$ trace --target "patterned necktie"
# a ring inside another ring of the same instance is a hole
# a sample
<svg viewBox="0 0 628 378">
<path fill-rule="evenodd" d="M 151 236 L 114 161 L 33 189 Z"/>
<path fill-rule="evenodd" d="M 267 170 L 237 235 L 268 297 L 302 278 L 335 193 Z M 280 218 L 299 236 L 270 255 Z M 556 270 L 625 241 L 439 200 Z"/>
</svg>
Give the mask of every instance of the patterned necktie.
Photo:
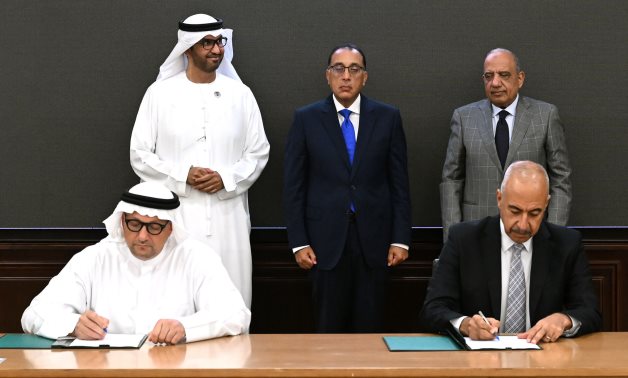
<svg viewBox="0 0 628 378">
<path fill-rule="evenodd" d="M 354 127 L 349 117 L 352 112 L 348 109 L 343 109 L 338 112 L 344 117 L 341 127 L 347 150 L 349 156 L 349 160 L 352 165 L 355 150 L 356 142 Z"/>
<path fill-rule="evenodd" d="M 515 244 L 509 249 L 512 251 L 510 273 L 509 275 L 506 314 L 504 332 L 507 333 L 519 333 L 525 331 L 526 323 L 526 286 L 525 279 L 521 257 L 521 253 L 526 248 L 521 244 Z"/>
<path fill-rule="evenodd" d="M 506 160 L 508 154 L 510 138 L 508 125 L 505 119 L 509 114 L 507 111 L 503 110 L 498 113 L 499 115 L 499 119 L 497 123 L 495 135 L 495 144 L 497 152 L 502 168 L 504 168 Z"/>
</svg>

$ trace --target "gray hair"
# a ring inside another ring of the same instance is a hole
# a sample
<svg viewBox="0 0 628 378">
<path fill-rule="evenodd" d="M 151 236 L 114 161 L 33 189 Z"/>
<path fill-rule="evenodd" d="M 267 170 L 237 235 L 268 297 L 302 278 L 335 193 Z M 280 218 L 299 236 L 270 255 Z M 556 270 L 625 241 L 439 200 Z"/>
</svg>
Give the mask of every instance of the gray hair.
<svg viewBox="0 0 628 378">
<path fill-rule="evenodd" d="M 503 48 L 495 48 L 487 53 L 485 57 L 485 61 L 489 55 L 497 53 L 504 53 L 512 55 L 514 59 L 516 66 L 517 73 L 518 72 L 522 71 L 521 70 L 519 59 L 513 52 L 507 49 Z"/>
</svg>

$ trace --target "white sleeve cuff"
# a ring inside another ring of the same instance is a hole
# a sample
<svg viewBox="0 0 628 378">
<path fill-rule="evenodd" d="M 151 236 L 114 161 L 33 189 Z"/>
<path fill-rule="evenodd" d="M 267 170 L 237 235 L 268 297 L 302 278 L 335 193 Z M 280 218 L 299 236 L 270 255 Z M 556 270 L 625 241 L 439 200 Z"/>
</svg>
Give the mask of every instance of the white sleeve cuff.
<svg viewBox="0 0 628 378">
<path fill-rule="evenodd" d="M 58 319 L 51 319 L 44 321 L 40 329 L 36 333 L 37 335 L 42 336 L 48 338 L 55 339 L 60 337 L 65 336 L 73 332 L 80 318 L 80 314 L 76 314 L 67 314 L 62 317 Z"/>
<path fill-rule="evenodd" d="M 409 251 L 409 246 L 401 243 L 392 243 L 391 246 L 395 246 L 405 249 L 407 251 Z"/>
<path fill-rule="evenodd" d="M 460 332 L 460 326 L 462 322 L 466 317 L 467 316 L 463 316 L 461 317 L 452 319 L 450 322 L 454 328 Z"/>
<path fill-rule="evenodd" d="M 233 171 L 230 169 L 226 168 L 224 169 L 220 169 L 218 172 L 220 175 L 223 182 L 224 190 L 228 192 L 231 192 L 237 189 L 237 185 L 235 181 Z"/>
<path fill-rule="evenodd" d="M 296 247 L 292 249 L 293 253 L 294 254 L 303 249 L 309 247 L 309 245 L 306 245 L 302 246 Z"/>
</svg>

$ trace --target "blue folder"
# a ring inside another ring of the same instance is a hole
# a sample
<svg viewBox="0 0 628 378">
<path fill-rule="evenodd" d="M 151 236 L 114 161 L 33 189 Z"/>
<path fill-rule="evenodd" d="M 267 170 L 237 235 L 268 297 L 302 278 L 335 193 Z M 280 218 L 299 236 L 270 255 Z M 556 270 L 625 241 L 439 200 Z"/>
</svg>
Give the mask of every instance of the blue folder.
<svg viewBox="0 0 628 378">
<path fill-rule="evenodd" d="M 3 336 L 0 336 L 0 349 L 50 349 L 52 344 L 55 340 L 45 338 L 30 334 L 8 333 Z"/>
<path fill-rule="evenodd" d="M 391 351 L 457 351 L 462 349 L 453 339 L 447 336 L 431 335 L 429 336 L 384 336 L 383 338 L 390 352 Z"/>
</svg>

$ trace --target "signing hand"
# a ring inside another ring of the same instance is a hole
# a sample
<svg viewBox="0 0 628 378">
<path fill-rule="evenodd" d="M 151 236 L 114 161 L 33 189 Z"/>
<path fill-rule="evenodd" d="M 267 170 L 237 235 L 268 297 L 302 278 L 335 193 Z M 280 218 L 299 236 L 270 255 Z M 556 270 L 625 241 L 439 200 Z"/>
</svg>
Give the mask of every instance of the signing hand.
<svg viewBox="0 0 628 378">
<path fill-rule="evenodd" d="M 155 343 L 176 344 L 180 341 L 184 339 L 186 335 L 185 330 L 183 326 L 179 321 L 172 319 L 161 319 L 157 321 L 155 326 L 149 335 L 148 338 L 149 341 Z"/>
<path fill-rule="evenodd" d="M 88 310 L 81 315 L 76 325 L 74 330 L 70 335 L 83 340 L 102 340 L 105 336 L 106 332 L 105 330 L 109 324 L 109 320 L 99 315 L 95 311 Z"/>
<path fill-rule="evenodd" d="M 472 317 L 465 318 L 460 325 L 460 330 L 462 334 L 467 336 L 474 340 L 494 340 L 499 328 L 500 322 L 493 318 L 487 318 L 490 325 L 486 323 L 482 317 L 476 314 Z"/>
</svg>

